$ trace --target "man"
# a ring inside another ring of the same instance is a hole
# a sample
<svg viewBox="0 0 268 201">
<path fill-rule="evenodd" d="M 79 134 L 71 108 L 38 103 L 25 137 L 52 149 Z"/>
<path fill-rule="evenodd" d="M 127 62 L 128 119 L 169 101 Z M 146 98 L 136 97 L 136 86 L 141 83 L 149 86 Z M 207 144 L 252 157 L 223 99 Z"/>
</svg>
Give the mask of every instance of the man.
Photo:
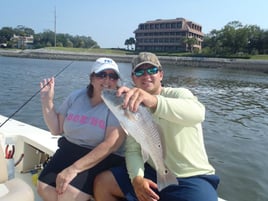
<svg viewBox="0 0 268 201">
<path fill-rule="evenodd" d="M 219 182 L 219 177 L 215 175 L 215 170 L 209 163 L 204 144 L 201 124 L 205 118 L 205 108 L 189 90 L 184 88 L 170 88 L 161 86 L 164 73 L 161 65 L 156 55 L 148 52 L 141 52 L 132 62 L 132 79 L 136 87 L 131 89 L 126 87 L 122 87 L 118 89 L 118 96 L 125 93 L 125 97 L 123 107 L 135 112 L 141 103 L 150 109 L 153 115 L 154 119 L 160 126 L 163 132 L 163 137 L 165 158 L 164 162 L 171 172 L 176 175 L 178 181 L 178 185 L 170 185 L 159 192 L 157 188 L 155 167 L 153 163 L 150 159 L 144 164 L 142 157 L 140 145 L 130 136 L 127 137 L 126 144 L 126 166 L 114 168 L 110 171 L 106 171 L 97 176 L 94 185 L 94 194 L 96 201 L 115 201 L 119 200 L 138 201 L 148 201 L 152 200 L 171 201 L 217 201 L 217 194 L 216 190 Z"/>
</svg>

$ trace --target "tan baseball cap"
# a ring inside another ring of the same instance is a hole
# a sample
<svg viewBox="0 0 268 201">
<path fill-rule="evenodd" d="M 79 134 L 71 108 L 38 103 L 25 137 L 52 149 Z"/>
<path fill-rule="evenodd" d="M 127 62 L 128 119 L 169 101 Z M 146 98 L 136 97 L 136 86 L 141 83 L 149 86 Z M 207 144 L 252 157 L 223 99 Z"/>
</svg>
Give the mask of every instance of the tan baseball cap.
<svg viewBox="0 0 268 201">
<path fill-rule="evenodd" d="M 162 69 L 162 67 L 159 61 L 159 60 L 155 54 L 148 52 L 140 52 L 138 56 L 134 58 L 133 57 L 132 64 L 132 72 L 133 72 L 139 67 L 144 64 L 150 64 L 159 68 L 160 69 Z"/>
</svg>

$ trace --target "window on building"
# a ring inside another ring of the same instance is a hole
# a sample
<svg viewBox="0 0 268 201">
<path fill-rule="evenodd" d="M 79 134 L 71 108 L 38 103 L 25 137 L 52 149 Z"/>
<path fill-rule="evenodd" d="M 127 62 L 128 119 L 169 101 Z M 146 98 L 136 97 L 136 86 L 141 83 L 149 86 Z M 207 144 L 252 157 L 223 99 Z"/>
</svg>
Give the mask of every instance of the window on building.
<svg viewBox="0 0 268 201">
<path fill-rule="evenodd" d="M 177 24 L 177 28 L 180 28 L 178 29 L 182 28 L 182 22 L 178 22 Z"/>
</svg>

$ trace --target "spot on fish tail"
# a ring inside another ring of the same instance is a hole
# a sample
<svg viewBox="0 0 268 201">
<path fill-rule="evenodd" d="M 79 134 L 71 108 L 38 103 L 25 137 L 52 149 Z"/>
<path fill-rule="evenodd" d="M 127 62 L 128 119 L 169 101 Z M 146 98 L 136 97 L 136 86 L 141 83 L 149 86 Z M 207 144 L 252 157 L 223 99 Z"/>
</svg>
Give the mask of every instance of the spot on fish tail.
<svg viewBox="0 0 268 201">
<path fill-rule="evenodd" d="M 136 120 L 134 114 L 133 116 L 133 112 L 132 114 L 128 109 L 124 109 L 124 114 L 129 120 L 134 121 Z"/>
</svg>

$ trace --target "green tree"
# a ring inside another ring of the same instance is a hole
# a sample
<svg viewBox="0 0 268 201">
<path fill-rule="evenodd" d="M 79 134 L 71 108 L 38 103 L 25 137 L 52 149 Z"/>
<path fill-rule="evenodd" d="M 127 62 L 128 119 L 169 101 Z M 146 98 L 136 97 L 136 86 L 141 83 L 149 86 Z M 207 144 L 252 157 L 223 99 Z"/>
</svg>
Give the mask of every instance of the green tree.
<svg viewBox="0 0 268 201">
<path fill-rule="evenodd" d="M 0 43 L 8 43 L 8 41 L 10 41 L 13 36 L 14 32 L 14 30 L 10 27 L 3 27 L 0 31 Z"/>
<path fill-rule="evenodd" d="M 27 36 L 34 35 L 34 30 L 30 28 L 26 27 L 22 25 L 18 25 L 14 30 L 15 34 L 21 36 Z"/>
<path fill-rule="evenodd" d="M 203 53 L 206 49 L 208 54 L 217 55 L 221 53 L 222 51 L 222 43 L 220 39 L 219 40 L 220 31 L 218 31 L 215 29 L 208 34 L 204 36 L 203 43 Z"/>
<path fill-rule="evenodd" d="M 124 45 L 128 46 L 127 47 L 127 50 L 129 50 L 130 40 L 128 39 L 126 39 Z"/>
<path fill-rule="evenodd" d="M 263 35 L 264 32 L 258 26 L 254 25 L 249 25 L 248 27 L 247 25 L 248 35 L 248 53 L 250 54 L 254 54 L 263 53 L 263 49 L 264 39 L 262 39 Z"/>
<path fill-rule="evenodd" d="M 223 29 L 219 30 L 212 30 L 209 34 L 205 35 L 203 43 L 203 50 L 210 54 L 215 55 L 225 55 L 248 54 L 252 54 L 265 53 L 267 49 L 268 43 L 267 38 L 265 41 L 265 35 L 266 32 L 262 30 L 257 25 L 251 25 L 243 26 L 239 21 L 233 21 L 225 25 Z"/>
<path fill-rule="evenodd" d="M 130 44 L 132 51 L 134 49 L 133 46 L 133 44 L 134 46 L 136 42 L 134 38 L 132 37 L 130 37 L 129 40 L 129 46 Z"/>
<path fill-rule="evenodd" d="M 12 48 L 12 40 L 11 40 L 14 34 L 20 36 L 28 36 L 33 35 L 34 39 L 33 47 L 38 48 L 54 46 L 55 40 L 55 34 L 53 31 L 49 30 L 44 30 L 44 32 L 35 34 L 33 29 L 26 27 L 22 25 L 19 25 L 15 28 L 7 27 L 3 27 L 0 31 L 0 43 L 8 43 L 10 48 L 11 46 Z M 89 48 L 100 48 L 97 42 L 93 40 L 90 36 L 73 36 L 69 34 L 58 33 L 56 36 L 57 42 L 56 40 L 57 46 L 66 47 L 70 47 Z"/>
<path fill-rule="evenodd" d="M 268 54 L 268 31 L 266 31 L 262 33 L 262 36 L 261 41 L 263 42 L 262 49 L 262 53 L 264 54 Z"/>
<path fill-rule="evenodd" d="M 183 40 L 184 44 L 185 42 L 186 48 L 186 49 L 192 53 L 194 52 L 194 45 L 196 45 L 198 41 L 197 40 L 195 37 L 185 37 Z"/>
</svg>

